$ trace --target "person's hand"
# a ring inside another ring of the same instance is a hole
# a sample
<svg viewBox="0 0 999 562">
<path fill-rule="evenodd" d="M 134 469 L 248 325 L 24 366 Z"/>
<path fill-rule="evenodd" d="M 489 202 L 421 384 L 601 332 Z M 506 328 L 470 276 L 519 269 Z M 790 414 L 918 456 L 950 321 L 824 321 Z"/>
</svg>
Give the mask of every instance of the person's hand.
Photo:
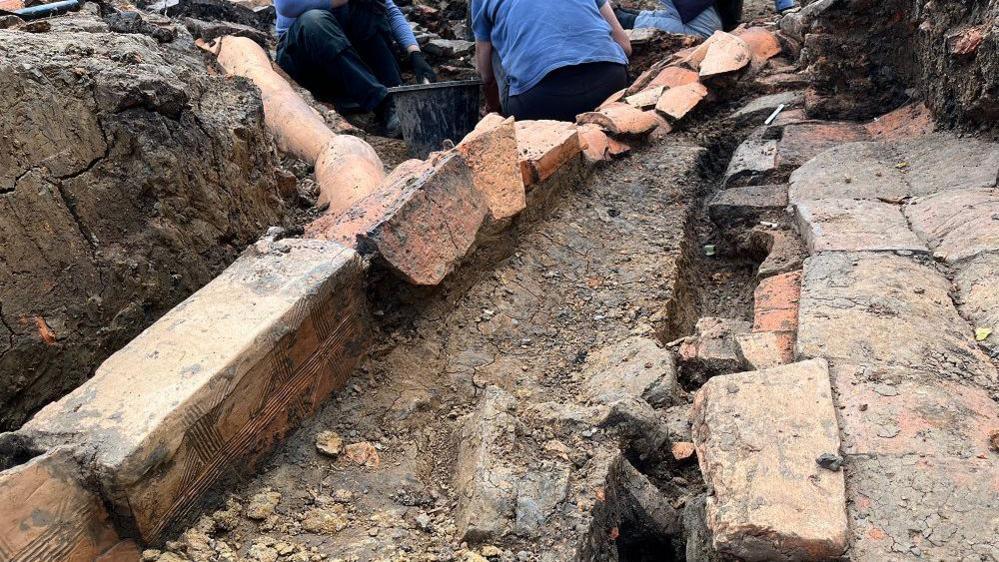
<svg viewBox="0 0 999 562">
<path fill-rule="evenodd" d="M 410 60 L 418 83 L 432 82 L 436 82 L 438 78 L 435 72 L 426 60 L 422 52 L 418 50 L 410 52 Z"/>
<path fill-rule="evenodd" d="M 498 87 L 498 83 L 495 80 L 484 84 L 485 104 L 486 113 L 502 113 L 500 95 Z"/>
</svg>

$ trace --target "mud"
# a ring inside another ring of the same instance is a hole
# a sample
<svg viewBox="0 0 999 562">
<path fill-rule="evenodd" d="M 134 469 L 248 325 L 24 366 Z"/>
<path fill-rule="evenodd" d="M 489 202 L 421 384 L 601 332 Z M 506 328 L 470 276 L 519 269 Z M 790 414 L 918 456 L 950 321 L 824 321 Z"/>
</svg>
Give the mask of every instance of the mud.
<svg viewBox="0 0 999 562">
<path fill-rule="evenodd" d="M 265 132 L 259 93 L 243 80 L 224 80 L 206 65 L 187 32 L 178 25 L 145 22 L 145 31 L 160 30 L 152 35 L 113 33 L 92 3 L 82 12 L 54 20 L 47 34 L 0 29 L 0 140 L 0 282 L 0 429 L 15 428 L 35 410 L 85 381 L 102 361 L 174 305 L 213 278 L 269 226 L 282 224 L 286 210 L 276 174 L 277 160 L 269 134 Z"/>
</svg>

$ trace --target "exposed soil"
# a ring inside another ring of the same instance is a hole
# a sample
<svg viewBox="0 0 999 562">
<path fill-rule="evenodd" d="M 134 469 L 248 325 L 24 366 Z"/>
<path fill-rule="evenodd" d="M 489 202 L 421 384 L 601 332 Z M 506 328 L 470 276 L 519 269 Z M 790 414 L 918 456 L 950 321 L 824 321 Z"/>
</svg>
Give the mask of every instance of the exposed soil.
<svg viewBox="0 0 999 562">
<path fill-rule="evenodd" d="M 0 430 L 18 427 L 34 410 L 78 386 L 106 358 L 177 303 L 212 279 L 269 226 L 283 224 L 285 209 L 273 143 L 264 128 L 260 94 L 245 81 L 212 76 L 184 28 L 167 24 L 144 28 L 155 35 L 113 32 L 91 3 L 82 12 L 53 20 L 45 34 L 0 29 L 0 97 L 5 103 L 0 116 L 0 139 L 8 139 L 0 160 Z"/>
<path fill-rule="evenodd" d="M 885 107 L 897 106 L 911 98 L 923 99 L 944 125 L 958 125 L 996 135 L 999 122 L 999 40 L 994 32 L 988 33 L 999 17 L 999 0 L 940 0 L 924 2 L 888 1 L 841 2 L 827 10 L 819 20 L 821 33 L 813 33 L 805 44 L 804 63 L 814 65 L 815 93 L 810 110 L 816 117 L 863 119 L 882 114 Z"/>
</svg>

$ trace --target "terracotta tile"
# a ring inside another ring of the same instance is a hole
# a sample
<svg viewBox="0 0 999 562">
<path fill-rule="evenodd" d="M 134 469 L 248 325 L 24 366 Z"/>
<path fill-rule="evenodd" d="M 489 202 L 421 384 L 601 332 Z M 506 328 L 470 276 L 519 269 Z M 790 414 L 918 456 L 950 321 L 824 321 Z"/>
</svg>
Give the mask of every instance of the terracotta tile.
<svg viewBox="0 0 999 562">
<path fill-rule="evenodd" d="M 600 126 L 604 131 L 613 136 L 639 136 L 647 134 L 657 127 L 659 123 L 653 116 L 638 108 L 626 103 L 616 103 L 594 112 L 583 113 L 577 117 L 577 124 L 594 124 Z"/>
<path fill-rule="evenodd" d="M 707 88 L 700 83 L 694 82 L 688 84 L 671 88 L 663 92 L 656 105 L 656 111 L 657 111 L 677 121 L 682 119 L 702 101 L 707 96 L 708 92 Z"/>
</svg>

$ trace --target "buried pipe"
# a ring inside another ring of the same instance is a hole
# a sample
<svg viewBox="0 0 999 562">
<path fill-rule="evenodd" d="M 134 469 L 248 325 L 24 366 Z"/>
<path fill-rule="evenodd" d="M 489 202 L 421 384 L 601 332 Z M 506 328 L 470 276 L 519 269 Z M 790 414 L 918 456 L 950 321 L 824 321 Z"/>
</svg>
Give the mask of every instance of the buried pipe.
<svg viewBox="0 0 999 562">
<path fill-rule="evenodd" d="M 385 178 L 384 164 L 370 145 L 357 137 L 334 133 L 318 113 L 297 94 L 287 80 L 272 68 L 270 59 L 263 49 L 250 38 L 226 36 L 201 46 L 216 55 L 220 64 L 228 74 L 242 76 L 253 82 L 261 92 L 266 123 L 281 150 L 314 165 L 317 183 L 320 191 L 317 206 L 329 205 L 329 214 L 339 214 L 350 208 L 353 204 L 376 190 Z"/>
</svg>

